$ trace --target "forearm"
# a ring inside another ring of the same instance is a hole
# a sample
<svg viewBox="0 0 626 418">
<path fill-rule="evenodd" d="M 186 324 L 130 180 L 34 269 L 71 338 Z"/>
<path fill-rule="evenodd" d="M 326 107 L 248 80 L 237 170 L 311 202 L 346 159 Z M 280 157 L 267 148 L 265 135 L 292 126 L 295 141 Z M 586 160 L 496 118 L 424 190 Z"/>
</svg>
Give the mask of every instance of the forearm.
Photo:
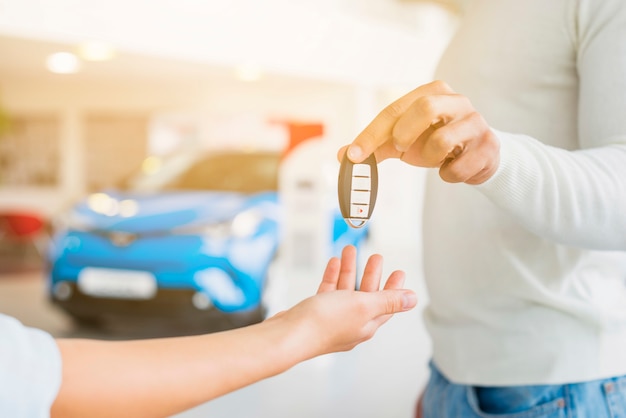
<svg viewBox="0 0 626 418">
<path fill-rule="evenodd" d="M 180 338 L 113 342 L 82 340 L 58 340 L 63 360 L 63 380 L 59 394 L 52 409 L 52 416 L 67 417 L 129 416 L 156 417 L 169 416 L 265 378 L 280 373 L 312 355 L 306 347 L 299 348 L 301 337 L 294 332 L 298 327 L 288 326 L 280 319 L 272 319 L 263 323 L 227 332 Z"/>
<path fill-rule="evenodd" d="M 616 145 L 574 152 L 547 146 L 529 137 L 498 133 L 502 143 L 502 161 L 498 172 L 487 182 L 477 187 L 496 204 L 514 216 L 531 231 L 539 235 L 562 244 L 600 250 L 626 250 L 626 217 L 622 216 L 626 203 L 626 145 Z"/>
<path fill-rule="evenodd" d="M 176 338 L 113 342 L 82 340 L 57 340 L 63 362 L 61 387 L 51 411 L 53 417 L 109 417 L 113 416 L 162 417 L 170 416 L 260 380 L 283 372 L 300 362 L 326 353 L 349 350 L 372 337 L 378 328 L 395 313 L 412 309 L 417 301 L 414 292 L 401 288 L 404 282 L 404 273 L 396 270 L 389 276 L 382 291 L 378 291 L 382 267 L 382 257 L 374 254 L 369 258 L 363 274 L 361 291 L 354 291 L 356 280 L 356 248 L 348 246 L 342 251 L 342 259 L 332 258 L 326 268 L 318 294 L 302 301 L 293 307 L 259 324 L 214 334 Z"/>
</svg>

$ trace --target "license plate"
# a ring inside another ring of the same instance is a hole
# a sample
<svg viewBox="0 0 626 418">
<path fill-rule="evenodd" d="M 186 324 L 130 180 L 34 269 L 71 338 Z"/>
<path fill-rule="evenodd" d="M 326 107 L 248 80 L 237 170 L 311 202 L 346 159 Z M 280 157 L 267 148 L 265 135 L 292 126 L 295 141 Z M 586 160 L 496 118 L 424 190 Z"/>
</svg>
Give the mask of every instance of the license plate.
<svg viewBox="0 0 626 418">
<path fill-rule="evenodd" d="M 150 299 L 156 294 L 157 290 L 156 280 L 153 274 L 143 271 L 96 268 L 86 268 L 81 271 L 78 280 L 78 288 L 85 294 L 96 297 L 126 299 Z"/>
</svg>

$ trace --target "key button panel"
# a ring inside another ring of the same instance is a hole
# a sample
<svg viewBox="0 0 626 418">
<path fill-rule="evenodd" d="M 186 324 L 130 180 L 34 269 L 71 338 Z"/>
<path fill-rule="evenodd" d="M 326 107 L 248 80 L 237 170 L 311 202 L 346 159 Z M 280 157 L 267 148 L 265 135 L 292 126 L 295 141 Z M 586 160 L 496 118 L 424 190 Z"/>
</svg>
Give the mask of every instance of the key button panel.
<svg viewBox="0 0 626 418">
<path fill-rule="evenodd" d="M 370 216 L 375 204 L 377 194 L 378 182 L 378 175 L 375 156 L 372 154 L 361 163 L 353 164 L 345 154 L 340 165 L 338 184 L 338 190 L 339 204 L 342 215 L 348 224 L 355 228 L 359 228 L 365 225 Z"/>
<path fill-rule="evenodd" d="M 369 208 L 369 204 L 353 204 L 355 203 L 351 204 L 350 213 L 350 217 L 353 218 L 367 218 L 368 216 Z"/>
<path fill-rule="evenodd" d="M 352 190 L 351 193 L 351 202 L 352 204 L 356 204 L 369 205 L 370 201 L 370 192 L 368 191 L 360 191 Z"/>
<path fill-rule="evenodd" d="M 355 177 L 367 177 L 367 178 L 371 177 L 371 169 L 369 165 L 367 164 L 354 164 L 352 171 L 352 176 Z"/>
<path fill-rule="evenodd" d="M 352 190 L 366 191 L 370 191 L 371 189 L 371 179 L 368 177 L 354 177 L 353 175 L 352 180 Z"/>
</svg>

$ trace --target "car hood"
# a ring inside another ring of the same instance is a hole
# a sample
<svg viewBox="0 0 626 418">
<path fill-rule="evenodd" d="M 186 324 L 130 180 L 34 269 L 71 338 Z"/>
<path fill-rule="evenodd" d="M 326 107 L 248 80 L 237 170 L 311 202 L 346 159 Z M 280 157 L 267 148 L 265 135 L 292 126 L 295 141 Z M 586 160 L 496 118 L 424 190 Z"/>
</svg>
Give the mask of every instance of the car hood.
<svg viewBox="0 0 626 418">
<path fill-rule="evenodd" d="M 277 218 L 277 192 L 267 192 L 250 195 L 228 192 L 214 192 L 210 191 L 192 192 L 161 192 L 157 194 L 143 194 L 108 191 L 91 195 L 74 207 L 71 216 L 73 225 L 77 224 L 83 229 L 113 231 L 123 231 L 133 233 L 143 233 L 169 230 L 186 226 L 216 223 L 230 220 L 239 213 L 254 208 L 262 211 L 264 216 Z"/>
</svg>

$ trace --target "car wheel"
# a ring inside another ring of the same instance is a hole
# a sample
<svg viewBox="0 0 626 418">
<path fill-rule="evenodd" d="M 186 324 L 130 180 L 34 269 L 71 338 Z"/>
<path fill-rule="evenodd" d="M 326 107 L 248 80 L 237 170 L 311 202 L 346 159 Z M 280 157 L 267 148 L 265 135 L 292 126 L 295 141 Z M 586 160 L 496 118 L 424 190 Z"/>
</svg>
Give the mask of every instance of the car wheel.
<svg viewBox="0 0 626 418">
<path fill-rule="evenodd" d="M 103 322 L 100 318 L 96 317 L 88 316 L 79 316 L 73 315 L 72 318 L 73 321 L 78 328 L 85 329 L 101 329 L 103 326 Z"/>
</svg>

